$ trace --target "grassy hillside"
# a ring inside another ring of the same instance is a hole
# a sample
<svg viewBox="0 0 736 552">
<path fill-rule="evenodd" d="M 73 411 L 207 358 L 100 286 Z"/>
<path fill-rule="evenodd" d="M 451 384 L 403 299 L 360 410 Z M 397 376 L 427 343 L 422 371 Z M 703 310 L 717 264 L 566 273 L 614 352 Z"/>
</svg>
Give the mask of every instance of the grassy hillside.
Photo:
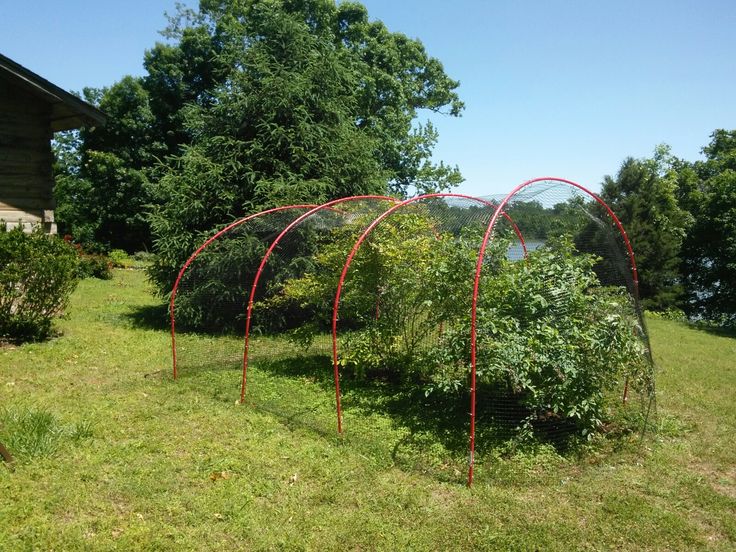
<svg viewBox="0 0 736 552">
<path fill-rule="evenodd" d="M 437 424 L 437 405 L 408 404 L 380 390 L 345 390 L 347 438 L 339 440 L 334 432 L 333 395 L 329 378 L 315 375 L 308 361 L 301 370 L 255 362 L 250 378 L 251 405 L 238 406 L 239 371 L 216 369 L 183 372 L 178 382 L 169 377 L 169 335 L 145 323 L 155 305 L 140 271 L 117 271 L 114 281 L 85 280 L 74 295 L 68 318 L 59 323 L 63 336 L 47 343 L 0 349 L 0 439 L 17 454 L 16 470 L 0 469 L 0 550 L 49 549 L 239 550 L 276 549 L 394 550 L 499 549 L 734 549 L 736 540 L 736 340 L 659 319 L 649 323 L 658 368 L 659 435 L 639 446 L 634 438 L 605 441 L 580 456 L 565 457 L 548 448 L 502 455 L 490 448 L 483 449 L 473 489 L 464 488 L 464 434 Z"/>
</svg>

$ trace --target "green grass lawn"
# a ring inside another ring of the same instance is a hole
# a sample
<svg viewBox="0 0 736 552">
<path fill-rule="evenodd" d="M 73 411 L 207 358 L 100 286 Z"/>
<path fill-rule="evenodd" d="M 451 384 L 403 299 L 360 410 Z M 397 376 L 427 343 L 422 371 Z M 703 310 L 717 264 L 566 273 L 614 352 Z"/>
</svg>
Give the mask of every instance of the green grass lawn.
<svg viewBox="0 0 736 552">
<path fill-rule="evenodd" d="M 636 438 L 604 441 L 582 454 L 561 456 L 549 447 L 503 456 L 491 447 L 482 448 L 473 489 L 464 487 L 466 432 L 443 426 L 436 405 L 404 405 L 402 398 L 380 389 L 346 389 L 346 438 L 335 437 L 332 380 L 313 372 L 313 357 L 297 368 L 255 360 L 250 374 L 249 405 L 237 405 L 240 375 L 238 369 L 183 370 L 178 382 L 170 379 L 169 334 L 145 324 L 155 304 L 141 271 L 116 271 L 113 281 L 84 280 L 74 294 L 67 318 L 58 323 L 63 335 L 47 343 L 0 348 L 0 438 L 17 456 L 14 472 L 0 465 L 0 550 L 239 550 L 282 549 L 379 550 L 516 549 L 520 550 L 621 549 L 735 549 L 736 532 L 736 340 L 664 320 L 650 320 L 652 344 L 658 368 L 658 435 L 638 445 Z M 264 340 L 254 347 L 276 346 Z"/>
</svg>

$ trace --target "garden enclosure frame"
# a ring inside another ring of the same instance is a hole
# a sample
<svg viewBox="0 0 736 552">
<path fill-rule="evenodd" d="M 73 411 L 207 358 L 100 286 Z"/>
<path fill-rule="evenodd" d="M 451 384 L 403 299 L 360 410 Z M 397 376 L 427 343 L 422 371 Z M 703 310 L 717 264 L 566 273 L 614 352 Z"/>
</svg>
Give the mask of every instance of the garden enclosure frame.
<svg viewBox="0 0 736 552">
<path fill-rule="evenodd" d="M 610 251 L 618 250 L 618 258 L 610 262 L 618 267 L 618 280 L 627 291 L 639 325 L 648 363 L 653 374 L 653 365 L 646 331 L 639 303 L 639 284 L 634 251 L 622 224 L 611 208 L 597 195 L 583 186 L 567 179 L 552 177 L 543 177 L 526 181 L 501 198 L 494 200 L 450 193 L 421 195 L 403 201 L 388 196 L 370 195 L 341 198 L 320 205 L 312 204 L 289 205 L 266 210 L 240 219 L 221 229 L 205 241 L 183 265 L 174 283 L 169 302 L 171 329 L 173 376 L 178 377 L 176 306 L 181 286 L 192 266 L 202 254 L 237 232 L 247 234 L 252 225 L 270 220 L 269 232 L 260 232 L 260 261 L 253 275 L 247 278 L 240 293 L 246 297 L 243 321 L 242 371 L 240 401 L 245 401 L 250 352 L 253 313 L 262 280 L 268 284 L 274 276 L 266 273 L 273 255 L 297 241 L 295 234 L 310 224 L 323 233 L 342 225 L 358 224 L 355 241 L 346 256 L 334 291 L 330 327 L 331 359 L 335 390 L 335 403 L 338 433 L 343 434 L 343 417 L 341 404 L 339 326 L 341 299 L 352 262 L 372 233 L 383 224 L 389 224 L 393 215 L 420 207 L 429 210 L 440 202 L 454 200 L 485 208 L 482 217 L 472 222 L 483 229 L 482 238 L 477 248 L 469 308 L 469 393 L 470 407 L 468 484 L 472 484 L 475 464 L 479 302 L 485 266 L 489 263 L 489 248 L 499 231 L 499 223 L 503 220 L 513 232 L 526 258 L 528 254 L 523 225 L 514 221 L 514 202 L 534 201 L 543 196 L 555 197 L 564 191 L 587 202 L 582 210 L 600 227 L 607 227 L 618 235 L 607 239 L 618 241 Z M 654 403 L 653 375 L 645 407 L 647 420 Z M 628 399 L 629 387 L 627 379 L 623 392 L 623 402 Z M 600 212 L 592 213 L 593 206 L 598 207 Z M 434 231 L 439 236 L 443 229 L 438 228 Z M 379 309 L 376 303 L 376 318 Z"/>
</svg>

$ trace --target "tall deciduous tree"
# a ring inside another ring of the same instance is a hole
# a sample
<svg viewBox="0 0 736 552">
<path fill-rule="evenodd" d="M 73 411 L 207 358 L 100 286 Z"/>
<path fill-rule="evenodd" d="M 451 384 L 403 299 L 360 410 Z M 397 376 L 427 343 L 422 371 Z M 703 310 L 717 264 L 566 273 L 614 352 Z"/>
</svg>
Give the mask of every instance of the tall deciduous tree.
<svg viewBox="0 0 736 552">
<path fill-rule="evenodd" d="M 380 22 L 371 22 L 363 5 L 352 2 L 336 4 L 333 0 L 202 1 L 198 12 L 182 10 L 167 31 L 176 43 L 157 47 L 146 56 L 153 111 L 176 113 L 183 126 L 180 136 L 182 153 L 170 159 L 156 188 L 152 224 L 160 261 L 153 273 L 162 290 L 167 290 L 179 266 L 203 236 L 214 227 L 256 209 L 290 202 L 319 201 L 353 194 L 422 191 L 448 188 L 462 180 L 457 169 L 431 163 L 431 152 L 438 136 L 432 124 L 415 125 L 418 110 L 425 109 L 458 115 L 463 107 L 455 91 L 458 83 L 446 76 L 440 62 L 428 55 L 420 42 L 390 31 Z M 211 87 L 191 78 L 200 59 L 209 56 L 211 70 L 204 79 Z"/>
<path fill-rule="evenodd" d="M 84 93 L 86 100 L 99 106 L 108 116 L 108 123 L 103 127 L 86 129 L 59 137 L 56 143 L 57 169 L 55 194 L 58 205 L 56 214 L 62 225 L 62 231 L 70 233 L 80 242 L 91 248 L 119 248 L 134 250 L 150 244 L 150 230 L 145 207 L 149 201 L 147 170 L 166 149 L 153 132 L 154 118 L 149 105 L 148 95 L 140 79 L 127 76 L 112 86 L 103 90 L 86 89 Z"/>
<path fill-rule="evenodd" d="M 690 211 L 696 222 L 688 235 L 683 248 L 683 272 L 689 299 L 688 304 L 691 313 L 719 323 L 736 325 L 736 130 L 729 131 L 720 129 L 711 134 L 711 143 L 702 150 L 707 159 L 690 164 L 684 164 L 678 173 L 682 182 L 681 203 Z"/>
</svg>

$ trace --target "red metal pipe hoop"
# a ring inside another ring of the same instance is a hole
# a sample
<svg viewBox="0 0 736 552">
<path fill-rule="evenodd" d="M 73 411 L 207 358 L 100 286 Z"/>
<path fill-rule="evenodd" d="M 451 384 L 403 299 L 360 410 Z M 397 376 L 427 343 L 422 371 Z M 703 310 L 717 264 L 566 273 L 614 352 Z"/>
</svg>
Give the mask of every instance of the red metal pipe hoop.
<svg viewBox="0 0 736 552">
<path fill-rule="evenodd" d="M 555 177 L 541 177 L 524 182 L 513 189 L 501 202 L 497 207 L 489 223 L 482 242 L 477 259 L 471 310 L 471 377 L 470 448 L 469 455 L 468 486 L 472 485 L 474 470 L 476 395 L 476 365 L 477 343 L 477 305 L 480 279 L 486 247 L 491 240 L 493 231 L 499 215 L 512 198 L 521 190 L 536 183 L 547 181 L 562 183 L 578 189 L 590 196 L 607 211 L 623 238 L 629 256 L 632 273 L 634 298 L 638 303 L 638 276 L 634 253 L 627 235 L 620 221 L 610 207 L 597 195 L 581 185 L 569 180 Z"/>
<path fill-rule="evenodd" d="M 372 199 L 396 202 L 400 200 L 388 196 L 374 195 L 363 195 L 359 196 L 352 196 L 338 199 L 316 206 L 306 213 L 302 214 L 293 221 L 274 239 L 269 248 L 264 255 L 257 271 L 251 287 L 251 291 L 247 307 L 246 326 L 244 340 L 243 367 L 241 387 L 240 402 L 243 403 L 245 398 L 247 379 L 247 373 L 249 349 L 249 335 L 253 305 L 258 282 L 267 262 L 275 248 L 286 234 L 312 215 L 324 209 L 330 209 L 332 206 L 351 201 Z"/>
<path fill-rule="evenodd" d="M 436 193 L 414 197 L 395 205 L 377 217 L 364 231 L 355 243 L 345 262 L 338 284 L 333 305 L 332 328 L 332 343 L 333 363 L 336 397 L 337 419 L 338 433 L 342 434 L 342 417 L 337 342 L 337 321 L 341 294 L 345 279 L 351 263 L 361 245 L 376 226 L 398 209 L 420 200 L 427 199 L 448 197 L 466 199 L 478 202 L 491 207 L 496 207 L 494 203 L 484 199 L 462 194 L 446 193 Z M 524 239 L 518 227 L 506 212 L 501 213 L 512 225 L 516 234 L 520 241 L 525 256 L 528 255 Z M 500 211 L 497 207 L 494 215 Z"/>
<path fill-rule="evenodd" d="M 293 209 L 312 209 L 318 205 L 315 204 L 306 204 L 302 205 L 293 205 L 277 207 L 256 213 L 239 219 L 225 227 L 209 238 L 189 257 L 180 270 L 173 286 L 169 304 L 169 310 L 171 326 L 172 357 L 173 367 L 173 378 L 177 379 L 178 374 L 177 367 L 176 337 L 175 332 L 175 300 L 180 282 L 186 270 L 201 252 L 211 243 L 226 233 L 248 221 L 261 216 L 275 212 Z"/>
</svg>

